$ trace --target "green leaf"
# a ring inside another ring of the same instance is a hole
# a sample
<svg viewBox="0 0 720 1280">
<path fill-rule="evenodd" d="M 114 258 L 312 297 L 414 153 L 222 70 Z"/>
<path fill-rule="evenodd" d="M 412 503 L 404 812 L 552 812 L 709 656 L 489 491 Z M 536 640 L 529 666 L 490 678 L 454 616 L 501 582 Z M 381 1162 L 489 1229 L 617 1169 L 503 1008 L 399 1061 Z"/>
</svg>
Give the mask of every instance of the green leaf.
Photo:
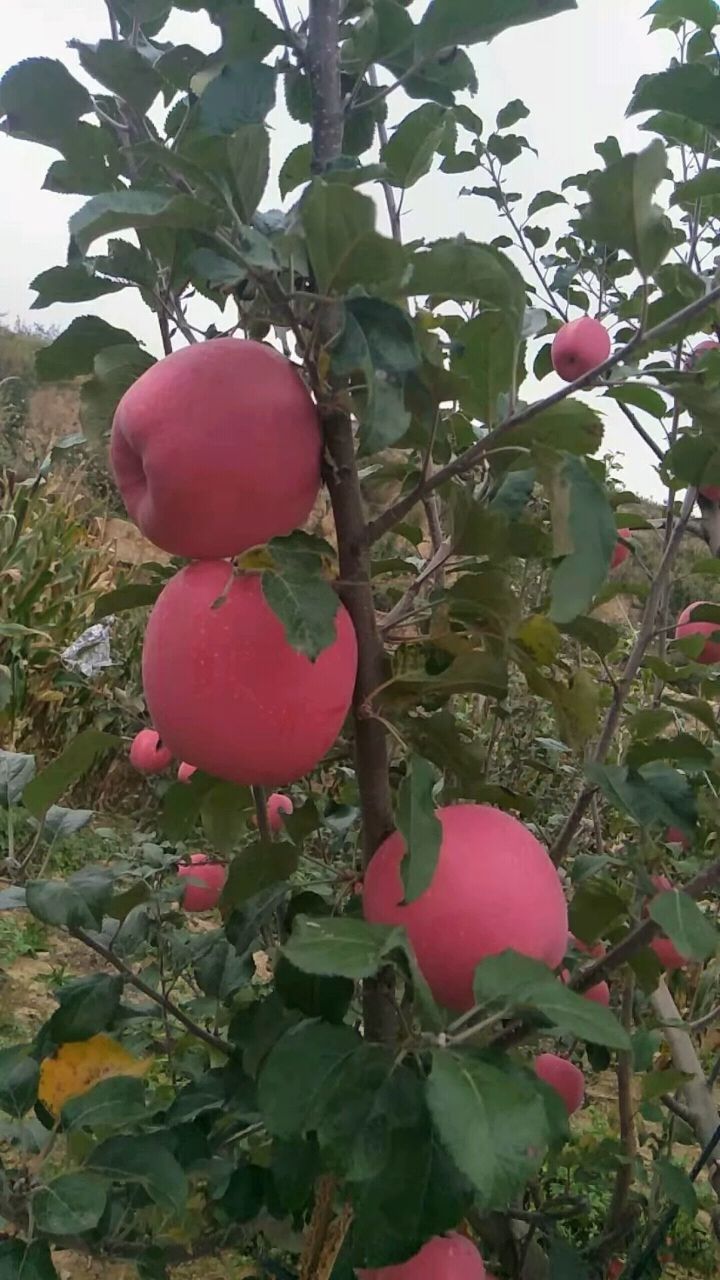
<svg viewBox="0 0 720 1280">
<path fill-rule="evenodd" d="M 611 558 L 617 539 L 615 520 L 605 491 L 582 459 L 567 456 L 552 477 L 551 500 L 554 536 L 558 552 L 565 553 L 552 574 L 550 618 L 557 623 L 568 623 L 588 609 L 595 595 L 607 578 Z"/>
<path fill-rule="evenodd" d="M 83 383 L 80 400 L 80 417 L 85 437 L 94 445 L 104 447 L 106 437 L 110 429 L 115 410 L 122 396 L 138 377 L 155 363 L 154 358 L 137 344 L 117 345 L 101 350 L 94 358 L 94 376 Z"/>
<path fill-rule="evenodd" d="M 477 300 L 507 316 L 517 334 L 521 334 L 526 306 L 526 287 L 522 276 L 509 258 L 493 246 L 469 241 L 463 235 L 456 238 L 437 241 L 416 252 L 411 259 L 412 271 L 407 291 L 414 295 L 431 295 L 436 298 L 473 301 Z"/>
<path fill-rule="evenodd" d="M 149 190 L 137 188 L 94 196 L 69 219 L 70 236 L 82 254 L 86 252 L 97 238 L 128 227 L 137 230 L 161 228 L 209 230 L 214 226 L 216 219 L 213 209 L 193 196 L 170 191 Z"/>
<path fill-rule="evenodd" d="M 77 376 L 92 373 L 96 354 L 115 345 L 132 345 L 136 341 L 128 331 L 118 329 L 96 316 L 82 316 L 74 320 L 53 342 L 37 351 L 35 359 L 35 367 L 38 378 L 41 382 L 53 382 L 73 379 Z"/>
<path fill-rule="evenodd" d="M 571 932 L 582 941 L 590 945 L 605 935 L 608 928 L 627 914 L 628 906 L 623 896 L 615 886 L 602 880 L 587 879 L 575 891 L 569 910 L 569 923 Z"/>
<path fill-rule="evenodd" d="M 609 165 L 589 181 L 590 204 L 583 210 L 580 226 L 583 235 L 599 243 L 628 253 L 645 279 L 653 274 L 672 247 L 672 227 L 664 213 L 653 201 L 653 196 L 667 174 L 668 164 L 666 150 L 660 140 L 654 140 L 644 152 L 629 154 Z"/>
<path fill-rule="evenodd" d="M 262 585 L 264 598 L 284 626 L 288 644 L 314 662 L 323 651 L 334 642 L 336 635 L 336 617 L 339 604 L 338 596 L 323 572 L 322 559 L 314 540 L 300 530 L 287 536 L 272 539 L 268 545 L 276 570 L 263 572 Z"/>
<path fill-rule="evenodd" d="M 56 1044 L 86 1040 L 110 1027 L 118 1012 L 124 984 L 124 979 L 118 975 L 97 974 L 89 977 L 78 978 L 59 988 L 58 997 L 60 1007 L 52 1016 L 48 1024 L 48 1030 Z"/>
<path fill-rule="evenodd" d="M 551 449 L 579 455 L 591 454 L 597 451 L 603 439 L 603 422 L 599 414 L 589 405 L 575 398 L 570 398 L 538 414 L 529 421 L 507 431 L 505 440 L 515 447 L 545 446 Z"/>
<path fill-rule="evenodd" d="M 630 769 L 637 769 L 653 760 L 669 760 L 681 765 L 686 769 L 704 769 L 713 763 L 713 753 L 705 744 L 691 734 L 678 733 L 670 737 L 662 737 L 647 741 L 634 743 L 627 752 L 626 761 Z"/>
<path fill-rule="evenodd" d="M 297 868 L 299 857 L 299 849 L 288 841 L 266 842 L 259 840 L 242 849 L 229 864 L 228 877 L 220 900 L 223 911 L 238 907 L 268 887 L 287 880 Z"/>
<path fill-rule="evenodd" d="M 442 826 L 436 815 L 433 792 L 437 777 L 434 767 L 427 761 L 418 756 L 411 756 L 408 761 L 406 775 L 400 787 L 398 799 L 397 826 L 404 838 L 406 849 L 401 864 L 401 871 L 405 892 L 404 903 L 409 904 L 415 901 L 429 888 L 435 874 L 442 841 Z"/>
<path fill-rule="evenodd" d="M 673 113 L 714 131 L 720 129 L 720 108 L 715 75 L 704 64 L 695 63 L 683 65 L 677 65 L 666 71 L 641 77 L 635 89 L 627 114 L 631 115 L 650 110 Z"/>
<path fill-rule="evenodd" d="M 99 757 L 112 748 L 119 746 L 120 740 L 118 736 L 89 728 L 74 738 L 61 754 L 26 786 L 23 795 L 24 806 L 37 818 L 42 818 L 45 812 L 54 804 L 95 764 Z"/>
<path fill-rule="evenodd" d="M 677 22 L 688 21 L 695 23 L 698 27 L 709 31 L 718 23 L 718 9 L 714 0 L 656 0 L 647 13 L 654 15 L 651 31 L 674 26 Z"/>
<path fill-rule="evenodd" d="M 5 808 L 18 804 L 22 797 L 24 789 L 34 777 L 36 772 L 35 755 L 0 750 L 0 804 Z"/>
<path fill-rule="evenodd" d="M 577 8 L 576 0 L 431 0 L 417 30 L 417 48 L 422 53 L 438 52 L 456 45 L 464 45 L 492 40 L 504 30 Z"/>
<path fill-rule="evenodd" d="M 522 100 L 518 99 L 514 99 L 499 111 L 496 118 L 496 127 L 501 130 L 512 127 L 522 119 L 526 118 L 530 115 L 530 111 Z"/>
<path fill-rule="evenodd" d="M 528 206 L 528 219 L 537 213 L 555 205 L 567 203 L 565 197 L 558 193 L 550 191 L 542 191 L 535 196 L 530 202 Z"/>
<path fill-rule="evenodd" d="M 638 383 L 626 382 L 620 385 L 609 388 L 605 394 L 610 398 L 620 403 L 630 405 L 646 412 L 660 421 L 668 411 L 667 401 L 654 388 Z"/>
<path fill-rule="evenodd" d="M 78 52 L 80 62 L 86 72 L 106 88 L 122 99 L 141 114 L 145 114 L 162 88 L 162 82 L 150 61 L 128 42 L 102 38 L 95 46 L 71 39 L 69 46 Z"/>
<path fill-rule="evenodd" d="M 533 1010 L 541 1013 L 564 1034 L 575 1035 L 591 1043 L 604 1045 L 609 1048 L 625 1049 L 629 1047 L 629 1038 L 610 1010 L 584 998 L 571 990 L 542 963 L 510 950 L 484 959 L 476 969 L 474 983 L 475 999 L 479 1005 L 494 1004 L 504 1009 Z"/>
<path fill-rule="evenodd" d="M 332 1023 L 342 1023 L 354 992 L 353 980 L 336 976 L 308 974 L 299 969 L 288 960 L 287 955 L 281 955 L 275 964 L 274 971 L 275 988 L 287 1008 L 300 1010 L 306 1017 L 319 1018 Z"/>
<path fill-rule="evenodd" d="M 107 1185 L 103 1179 L 91 1174 L 79 1172 L 63 1174 L 35 1192 L 32 1199 L 33 1225 L 40 1231 L 53 1236 L 70 1236 L 83 1234 L 97 1226 L 105 1210 L 107 1199 Z"/>
<path fill-rule="evenodd" d="M 550 1136 L 545 1104 L 536 1083 L 505 1060 L 502 1067 L 473 1054 L 456 1055 L 445 1050 L 433 1053 L 432 1068 L 427 1084 L 428 1103 L 439 1135 L 458 1168 L 472 1184 L 482 1209 L 503 1207 L 518 1193 L 541 1164 Z"/>
<path fill-rule="evenodd" d="M 311 181 L 312 143 L 301 143 L 287 155 L 281 167 L 278 177 L 278 183 L 281 196 L 283 200 L 288 194 L 299 186 Z"/>
<path fill-rule="evenodd" d="M 381 159 L 386 165 L 390 183 L 404 189 L 410 188 L 430 171 L 433 159 L 443 137 L 448 114 L 446 109 L 436 103 L 426 103 L 409 114 L 398 126 L 381 152 Z"/>
<path fill-rule="evenodd" d="M 657 1174 L 662 1192 L 671 1203 L 677 1205 L 686 1213 L 694 1217 L 698 1210 L 698 1199 L 694 1185 L 685 1169 L 663 1157 L 658 1157 L 653 1166 Z"/>
<path fill-rule="evenodd" d="M 424 668 L 416 673 L 410 672 L 395 677 L 378 693 L 377 700 L 381 705 L 416 704 L 420 697 L 436 697 L 446 701 L 452 694 L 473 692 L 503 699 L 507 691 L 507 664 L 490 652 L 473 651 L 461 654 L 438 676 L 428 675 Z"/>
<path fill-rule="evenodd" d="M 0 1110 L 16 1118 L 24 1116 L 36 1102 L 40 1073 L 39 1063 L 29 1055 L 30 1046 L 18 1045 L 0 1050 Z"/>
<path fill-rule="evenodd" d="M 161 591 L 163 584 L 159 583 L 131 583 L 113 590 L 96 598 L 93 614 L 93 621 L 98 621 L 108 616 L 129 610 L 153 605 Z"/>
<path fill-rule="evenodd" d="M 0 81 L 0 117 L 5 117 L 5 128 L 12 136 L 56 146 L 66 133 L 75 126 L 80 117 L 92 109 L 91 98 L 86 89 L 73 78 L 63 63 L 54 59 L 41 57 L 26 59 L 7 70 Z"/>
<path fill-rule="evenodd" d="M 412 1113 L 417 1092 L 417 1079 L 407 1066 L 397 1066 L 393 1052 L 386 1047 L 365 1042 L 360 1044 L 343 1062 L 331 1080 L 318 1121 L 318 1140 L 325 1159 L 351 1182 L 366 1181 L 380 1173 L 386 1161 L 388 1148 L 395 1139 L 394 1130 L 407 1127 L 408 1113 Z"/>
<path fill-rule="evenodd" d="M 697 804 L 691 787 L 685 775 L 663 763 L 652 763 L 635 772 L 624 765 L 586 765 L 586 774 L 590 782 L 598 786 L 610 802 L 622 811 L 628 814 L 642 827 L 675 826 L 692 839 L 694 835 L 697 818 Z"/>
<path fill-rule="evenodd" d="M 176 1159 L 157 1139 L 150 1136 L 117 1136 L 105 1141 L 91 1151 L 86 1162 L 88 1167 L 115 1182 L 141 1185 L 153 1201 L 166 1212 L 179 1217 L 185 1211 L 188 1195 L 188 1184 L 185 1174 Z"/>
<path fill-rule="evenodd" d="M 125 1129 L 142 1121 L 148 1114 L 145 1099 L 145 1084 L 141 1078 L 117 1076 L 100 1081 L 85 1093 L 69 1099 L 61 1110 L 62 1129 L 67 1132 L 82 1129 L 107 1132 L 112 1129 Z"/>
<path fill-rule="evenodd" d="M 689 959 L 703 961 L 716 953 L 720 936 L 716 927 L 702 911 L 694 900 L 682 892 L 671 890 L 660 894 L 650 902 L 649 911 L 651 918 L 659 924 L 681 954 Z"/>
<path fill-rule="evenodd" d="M 237 129 L 228 140 L 228 152 L 237 194 L 237 204 L 243 221 L 250 223 L 258 207 L 264 193 L 269 174 L 269 138 L 267 130 L 263 124 L 254 123 L 244 125 Z"/>
<path fill-rule="evenodd" d="M 291 935 L 282 952 L 290 962 L 305 973 L 323 975 L 336 975 L 355 981 L 374 976 L 383 965 L 391 951 L 406 948 L 405 931 L 401 928 L 376 925 L 349 918 L 332 918 L 312 919 L 300 914 L 294 921 Z"/>
<path fill-rule="evenodd" d="M 248 811 L 252 804 L 252 796 L 249 788 L 228 781 L 219 781 L 200 797 L 200 811 L 203 828 L 212 847 L 219 852 L 226 855 L 232 852 L 246 828 Z"/>
<path fill-rule="evenodd" d="M 309 255 L 318 289 L 324 293 L 340 291 L 339 280 L 346 282 L 349 274 L 348 265 L 359 246 L 375 229 L 375 205 L 370 198 L 345 185 L 315 180 L 302 201 L 301 216 Z"/>
<path fill-rule="evenodd" d="M 47 924 L 72 930 L 78 928 L 96 930 L 101 927 L 104 907 L 111 897 L 112 879 L 108 873 L 106 878 L 96 877 L 97 883 L 93 883 L 88 876 L 81 873 L 67 881 L 30 881 L 27 886 L 27 909 L 38 919 Z"/>
<path fill-rule="evenodd" d="M 116 292 L 126 287 L 124 282 L 113 281 L 94 273 L 81 264 L 74 264 L 63 267 L 59 266 L 48 269 L 35 277 L 29 287 L 37 291 L 38 296 L 31 305 L 31 309 L 38 310 L 59 303 L 75 303 L 93 300 L 101 296 Z"/>
<path fill-rule="evenodd" d="M 11 1239 L 0 1240 L 0 1274 L 3 1280 L 58 1280 L 58 1275 L 51 1258 L 49 1244 L 42 1241 L 35 1241 L 29 1245 L 17 1238 Z"/>
<path fill-rule="evenodd" d="M 345 1026 L 336 1026 L 313 1021 L 303 1022 L 287 1031 L 272 1048 L 261 1070 L 258 1082 L 258 1102 L 266 1125 L 270 1133 L 279 1138 L 287 1138 L 304 1134 L 316 1128 L 326 1103 L 327 1094 L 346 1061 L 358 1048 L 360 1039 L 356 1032 Z"/>
<path fill-rule="evenodd" d="M 494 427 L 507 410 L 507 397 L 515 384 L 518 355 L 519 336 L 510 318 L 499 311 L 486 310 L 459 329 L 453 342 L 452 370 L 468 380 L 469 391 L 460 393 L 463 410 L 490 427 Z"/>
<path fill-rule="evenodd" d="M 200 97 L 199 104 L 200 123 L 213 133 L 234 133 L 241 125 L 262 124 L 275 103 L 276 74 L 274 69 L 249 57 L 240 57 L 229 63 L 209 82 Z"/>
</svg>

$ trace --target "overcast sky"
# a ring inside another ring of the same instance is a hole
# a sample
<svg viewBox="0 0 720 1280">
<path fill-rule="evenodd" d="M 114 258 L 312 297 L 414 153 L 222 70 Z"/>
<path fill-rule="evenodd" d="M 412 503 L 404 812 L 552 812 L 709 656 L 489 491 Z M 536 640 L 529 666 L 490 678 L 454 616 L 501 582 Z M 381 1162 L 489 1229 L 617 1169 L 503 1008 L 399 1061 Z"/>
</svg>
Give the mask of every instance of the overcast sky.
<svg viewBox="0 0 720 1280">
<path fill-rule="evenodd" d="M 640 75 L 667 65 L 671 38 L 664 33 L 648 36 L 649 21 L 642 19 L 650 0 L 579 0 L 579 10 L 508 32 L 474 52 L 481 90 L 471 105 L 489 124 L 507 100 L 521 96 L 532 112 L 519 128 L 540 151 L 539 160 L 529 154 L 513 166 L 518 190 L 530 192 L 557 187 L 566 175 L 587 169 L 597 162 L 592 145 L 614 133 L 625 151 L 650 140 L 623 116 L 632 90 Z M 74 315 L 91 310 L 134 332 L 157 354 L 157 325 L 132 289 L 78 308 L 59 305 L 37 313 L 29 310 L 34 295 L 27 285 L 39 271 L 65 262 L 68 218 L 84 199 L 41 191 L 44 174 L 57 153 L 46 148 L 10 139 L 0 133 L 0 315 L 7 324 L 17 319 L 64 327 Z M 77 72 L 77 56 L 65 46 L 72 37 L 91 42 L 108 34 L 103 0 L 22 0 L 3 24 L 0 71 L 26 57 L 43 55 L 60 58 Z M 468 175 L 441 175 L 427 177 L 407 194 L 404 224 L 405 238 L 449 236 L 461 231 L 478 240 L 498 234 L 489 201 L 458 198 L 460 187 L 468 183 Z M 622 454 L 625 481 L 646 495 L 658 495 L 660 490 L 647 449 L 635 439 L 623 417 L 613 418 L 607 424 L 605 446 Z M 177 14 L 161 36 L 211 50 L 216 43 L 215 31 L 201 15 Z M 275 152 L 281 161 L 289 149 L 307 137 L 279 108 L 271 115 Z M 274 183 L 266 193 L 265 208 L 281 203 Z M 407 108 L 407 100 L 397 93 L 390 101 L 396 114 Z M 260 6 L 272 13 L 271 0 L 261 0 Z M 298 9 L 297 1 L 288 0 L 291 14 Z"/>
</svg>

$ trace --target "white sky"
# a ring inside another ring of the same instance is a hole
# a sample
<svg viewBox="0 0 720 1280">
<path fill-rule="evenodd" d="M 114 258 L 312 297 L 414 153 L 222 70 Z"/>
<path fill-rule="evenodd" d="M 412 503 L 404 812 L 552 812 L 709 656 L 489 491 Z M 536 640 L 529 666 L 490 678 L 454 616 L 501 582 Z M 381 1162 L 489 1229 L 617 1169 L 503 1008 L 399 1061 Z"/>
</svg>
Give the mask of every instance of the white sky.
<svg viewBox="0 0 720 1280">
<path fill-rule="evenodd" d="M 518 127 L 540 151 L 539 161 L 530 152 L 516 161 L 511 171 L 518 191 L 557 189 L 565 176 L 596 166 L 593 143 L 615 133 L 624 151 L 650 141 L 623 115 L 638 76 L 666 66 L 672 45 L 665 32 L 648 36 L 649 20 L 641 20 L 650 0 L 579 0 L 579 10 L 508 32 L 489 45 L 478 46 L 474 52 L 480 87 L 472 106 L 490 126 L 498 109 L 511 98 L 522 97 L 532 112 Z M 44 174 L 57 153 L 38 145 L 13 140 L 0 133 L 0 315 L 10 324 L 17 318 L 63 327 L 75 316 L 91 310 L 132 331 L 158 354 L 156 322 L 132 289 L 78 307 L 58 306 L 34 313 L 29 310 L 34 295 L 28 283 L 41 270 L 66 262 L 67 219 L 85 198 L 41 191 Z M 26 57 L 44 55 L 63 59 L 77 74 L 77 56 L 65 46 L 72 37 L 91 42 L 108 35 L 103 0 L 22 0 L 4 20 L 0 71 Z M 488 239 L 499 232 L 490 201 L 458 198 L 459 188 L 476 180 L 473 174 L 452 175 L 430 175 L 406 195 L 403 236 L 432 238 L 464 232 L 474 239 Z M 638 441 L 624 417 L 608 414 L 604 447 L 622 454 L 625 483 L 647 495 L 658 496 L 661 491 L 648 449 Z M 217 35 L 202 15 L 177 14 L 161 37 L 212 49 Z M 280 160 L 307 134 L 278 107 L 271 117 L 275 154 Z M 390 100 L 395 118 L 415 105 L 397 93 Z M 274 183 L 265 195 L 264 208 L 280 204 Z M 272 12 L 271 0 L 261 0 L 260 7 Z M 297 0 L 289 0 L 290 13 L 297 11 Z M 551 379 L 544 380 L 543 391 L 551 389 Z M 209 320 L 221 314 L 213 307 Z"/>
</svg>

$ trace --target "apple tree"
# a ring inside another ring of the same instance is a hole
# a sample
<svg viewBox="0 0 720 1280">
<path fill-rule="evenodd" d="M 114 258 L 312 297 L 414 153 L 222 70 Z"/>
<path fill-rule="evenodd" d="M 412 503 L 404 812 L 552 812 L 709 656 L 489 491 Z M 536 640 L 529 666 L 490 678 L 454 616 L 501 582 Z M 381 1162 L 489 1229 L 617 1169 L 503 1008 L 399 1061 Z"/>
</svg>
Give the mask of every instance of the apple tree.
<svg viewBox="0 0 720 1280">
<path fill-rule="evenodd" d="M 516 192 L 512 167 L 532 146 L 526 104 L 487 102 L 471 53 L 528 22 L 543 40 L 575 0 L 313 0 L 301 5 L 233 0 L 104 0 L 95 44 L 70 39 L 78 74 L 48 57 L 18 63 L 0 81 L 0 112 L 7 134 L 54 150 L 44 189 L 85 198 L 70 219 L 67 259 L 35 277 L 36 305 L 89 304 L 37 357 L 38 379 L 77 383 L 86 442 L 104 458 L 112 428 L 114 472 L 131 515 L 174 559 L 150 562 L 96 601 L 96 618 L 152 606 L 145 647 L 146 725 L 185 768 L 181 780 L 157 786 L 153 821 L 139 823 L 123 860 L 48 879 L 39 839 L 75 781 L 121 742 L 91 728 L 50 761 L 3 752 L 0 795 L 38 831 L 24 858 L 8 850 L 3 910 L 25 909 L 72 940 L 93 963 L 59 987 L 57 1008 L 31 1041 L 0 1050 L 0 1100 L 9 1155 L 0 1166 L 0 1276 L 52 1280 L 54 1247 L 134 1263 L 142 1280 L 160 1280 L 181 1262 L 236 1247 L 266 1276 L 321 1280 L 382 1276 L 594 1280 L 655 1276 L 677 1212 L 696 1213 L 699 1183 L 720 1196 L 720 1120 L 699 1038 L 720 1016 L 713 1000 L 719 770 L 715 641 L 720 605 L 683 595 L 689 569 L 714 591 L 720 550 L 720 376 L 718 7 L 710 0 L 655 0 L 645 20 L 675 45 L 668 69 L 642 77 L 629 104 L 648 145 L 625 155 L 614 137 L 597 143 L 595 167 L 552 191 Z M 433 170 L 496 233 L 487 243 L 464 235 L 406 241 L 403 210 Z M 602 444 L 605 416 L 619 414 L 657 467 L 668 497 L 654 512 L 618 485 Z M 583 1167 L 569 1124 L 589 1071 L 613 1072 L 617 1126 L 599 1167 Z M 158 321 L 160 359 L 130 333 L 91 313 L 93 300 L 133 288 Z M 327 664 L 347 628 L 339 722 L 302 767 L 282 766 L 299 727 L 312 742 L 332 687 Z M 298 414 L 308 414 L 309 524 L 282 526 Z M 221 509 L 243 520 L 258 499 L 271 514 L 269 531 L 210 551 L 197 548 Z M 177 11 L 205 12 L 218 38 L 212 54 L 167 38 Z M 280 102 L 303 140 L 285 155 L 268 123 Z M 251 431 L 261 413 L 266 451 L 281 450 L 271 478 Z M 118 462 L 117 433 L 133 441 L 133 478 Z M 173 516 L 145 529 L 147 495 Z M 292 786 L 292 811 L 280 816 L 272 785 Z M 607 612 L 618 596 L 630 604 L 631 626 Z M 677 1156 L 679 1128 L 694 1144 L 691 1164 Z M 604 1203 L 601 1223 L 587 1216 L 593 1193 Z M 675 631 L 677 592 L 691 613 Z M 227 444 L 231 462 L 203 481 Z M 271 173 L 283 207 L 265 198 Z M 192 907 L 219 907 L 198 925 Z"/>
</svg>

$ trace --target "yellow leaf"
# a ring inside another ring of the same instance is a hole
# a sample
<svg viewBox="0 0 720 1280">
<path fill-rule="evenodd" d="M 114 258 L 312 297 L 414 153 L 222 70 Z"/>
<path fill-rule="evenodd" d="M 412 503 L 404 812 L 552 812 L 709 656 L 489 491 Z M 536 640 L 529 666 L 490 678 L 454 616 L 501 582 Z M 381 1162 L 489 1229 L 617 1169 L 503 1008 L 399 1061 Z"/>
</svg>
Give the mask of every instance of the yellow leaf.
<svg viewBox="0 0 720 1280">
<path fill-rule="evenodd" d="M 57 1116 L 68 1099 L 84 1094 L 100 1081 L 113 1076 L 143 1076 L 152 1064 L 152 1058 L 138 1059 L 106 1035 L 99 1034 L 87 1040 L 60 1045 L 54 1057 L 43 1059 L 40 1072 L 39 1099 L 51 1114 Z"/>
</svg>

